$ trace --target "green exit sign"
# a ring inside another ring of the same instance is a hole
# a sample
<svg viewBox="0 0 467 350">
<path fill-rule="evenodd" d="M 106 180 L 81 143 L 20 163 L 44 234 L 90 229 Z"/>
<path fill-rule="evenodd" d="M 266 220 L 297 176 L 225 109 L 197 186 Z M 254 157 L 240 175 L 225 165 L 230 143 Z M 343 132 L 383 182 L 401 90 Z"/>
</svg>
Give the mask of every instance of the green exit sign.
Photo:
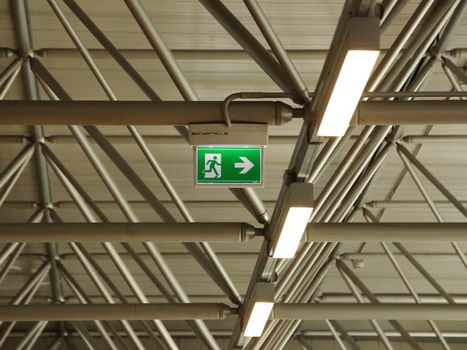
<svg viewBox="0 0 467 350">
<path fill-rule="evenodd" d="M 214 146 L 195 146 L 195 186 L 212 186 L 235 187 L 259 187 L 263 185 L 263 146 Z"/>
</svg>

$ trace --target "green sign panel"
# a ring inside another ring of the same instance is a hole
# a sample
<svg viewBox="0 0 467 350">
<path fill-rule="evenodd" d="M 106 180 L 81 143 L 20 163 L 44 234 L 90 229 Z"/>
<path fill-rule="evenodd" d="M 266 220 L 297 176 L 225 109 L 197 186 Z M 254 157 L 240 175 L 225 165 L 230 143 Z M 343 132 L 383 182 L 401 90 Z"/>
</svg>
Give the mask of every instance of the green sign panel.
<svg viewBox="0 0 467 350">
<path fill-rule="evenodd" d="M 263 186 L 263 146 L 197 146 L 195 149 L 195 185 L 217 185 L 235 187 Z"/>
</svg>

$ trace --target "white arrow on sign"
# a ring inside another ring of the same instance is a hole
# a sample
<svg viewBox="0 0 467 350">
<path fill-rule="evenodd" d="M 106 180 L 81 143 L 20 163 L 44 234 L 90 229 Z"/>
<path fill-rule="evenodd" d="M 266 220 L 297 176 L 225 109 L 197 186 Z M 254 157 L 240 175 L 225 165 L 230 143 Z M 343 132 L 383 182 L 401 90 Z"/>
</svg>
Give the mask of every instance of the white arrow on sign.
<svg viewBox="0 0 467 350">
<path fill-rule="evenodd" d="M 242 169 L 239 174 L 245 174 L 251 169 L 255 166 L 254 165 L 247 157 L 239 157 L 242 162 L 237 163 L 233 164 L 235 165 L 235 168 L 242 168 Z"/>
</svg>

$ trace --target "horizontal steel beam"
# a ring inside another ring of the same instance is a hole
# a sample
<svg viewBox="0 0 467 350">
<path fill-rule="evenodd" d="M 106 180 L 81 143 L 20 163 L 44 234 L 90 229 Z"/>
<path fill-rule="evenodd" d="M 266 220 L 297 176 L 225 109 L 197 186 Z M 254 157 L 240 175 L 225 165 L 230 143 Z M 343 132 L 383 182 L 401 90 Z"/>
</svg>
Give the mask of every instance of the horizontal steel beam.
<svg viewBox="0 0 467 350">
<path fill-rule="evenodd" d="M 436 125 L 439 124 L 463 124 L 467 123 L 467 101 L 463 100 L 429 100 L 421 101 L 418 100 L 414 101 L 381 101 L 361 102 L 357 108 L 352 123 L 358 125 L 388 125 L 411 124 Z"/>
<path fill-rule="evenodd" d="M 98 320 L 152 320 L 156 319 L 165 320 L 193 320 L 197 319 L 206 320 L 221 320 L 237 311 L 224 304 L 207 303 L 173 304 L 152 304 L 71 304 L 17 305 L 6 305 L 0 306 L 0 321 L 25 321 L 29 322 L 38 321 L 75 321 Z"/>
<path fill-rule="evenodd" d="M 467 142 L 467 135 L 407 135 L 402 138 L 402 140 L 407 143 L 422 144 L 428 144 L 426 143 L 435 144 L 456 143 L 463 142 Z"/>
<path fill-rule="evenodd" d="M 52 224 L 5 223 L 0 225 L 0 242 L 105 242 L 143 242 L 147 241 L 160 242 L 237 242 L 246 241 L 256 236 L 264 235 L 263 229 L 254 227 L 245 223 L 100 223 L 96 224 L 84 223 L 56 223 Z M 319 223 L 313 223 L 306 226 L 305 239 L 310 242 L 414 242 L 418 241 L 429 242 L 438 242 L 467 241 L 467 223 Z"/>
<path fill-rule="evenodd" d="M 430 242 L 444 242 L 467 241 L 467 223 L 348 223 L 344 224 L 338 223 L 312 223 L 307 226 L 306 233 L 306 240 L 312 242 L 413 242 L 417 241 Z"/>
<path fill-rule="evenodd" d="M 197 123 L 224 123 L 223 107 L 224 101 L 191 102 L 179 101 L 36 101 L 1 101 L 0 106 L 0 125 L 34 125 L 38 124 L 45 125 L 185 125 Z M 233 123 L 258 123 L 272 125 L 281 125 L 290 121 L 296 112 L 300 116 L 301 110 L 295 110 L 287 104 L 281 102 L 261 101 L 250 101 L 246 102 L 233 102 L 229 104 L 229 117 Z"/>
<path fill-rule="evenodd" d="M 233 242 L 245 241 L 254 237 L 257 232 L 253 226 L 245 223 L 101 223 L 96 224 L 90 223 L 56 223 L 52 224 L 42 223 L 31 224 L 23 223 L 14 224 L 6 223 L 0 225 L 0 242 L 87 242 L 199 242 L 203 241 L 210 242 Z"/>
<path fill-rule="evenodd" d="M 296 304 L 275 304 L 273 311 L 273 319 L 298 320 L 322 320 L 326 319 L 337 320 L 368 320 L 372 319 L 381 320 L 439 320 L 462 321 L 467 320 L 467 304 L 416 304 L 398 303 L 376 304 L 364 303 L 360 304 L 350 303 L 343 303 L 323 304 L 311 303 L 307 304 L 301 303 Z"/>
<path fill-rule="evenodd" d="M 8 305 L 0 306 L 0 321 L 49 321 L 124 320 L 150 320 L 154 319 L 169 320 L 192 320 L 196 319 L 211 320 L 220 320 L 238 312 L 224 304 L 209 303 L 171 304 L 152 304 L 84 304 Z M 340 320 L 363 320 L 376 319 L 389 320 L 393 319 L 402 320 L 439 320 L 462 321 L 467 320 L 467 304 L 416 304 L 398 303 L 378 304 L 362 303 L 364 304 L 346 303 L 322 304 L 313 303 L 279 304 L 274 305 L 272 319 L 291 320 L 321 320 L 325 319 Z"/>
<path fill-rule="evenodd" d="M 251 60 L 251 58 L 245 50 L 239 49 L 171 49 L 172 53 L 176 60 Z M 66 48 L 50 47 L 35 50 L 34 54 L 42 58 L 65 58 L 71 59 L 82 58 L 79 50 L 73 47 Z M 294 60 L 324 60 L 328 52 L 328 49 L 294 49 L 287 50 L 287 54 Z M 154 49 L 119 48 L 119 50 L 127 59 L 154 59 Z M 111 57 L 108 51 L 103 48 L 89 48 L 88 50 L 95 59 L 107 58 Z M 442 53 L 445 55 L 451 56 L 457 59 L 467 55 L 467 48 L 455 48 Z M 0 57 L 10 57 L 18 54 L 17 49 L 6 47 L 0 47 Z M 380 54 L 385 54 L 388 50 L 382 49 Z M 272 54 L 272 50 L 268 50 L 268 53 Z"/>
<path fill-rule="evenodd" d="M 425 200 L 390 200 L 388 201 L 383 200 L 379 201 L 370 201 L 365 204 L 372 208 L 392 208 L 403 209 L 413 207 L 421 208 L 420 207 L 426 208 L 428 211 L 429 209 Z M 434 202 L 437 207 L 452 207 L 452 202 L 445 200 L 439 200 Z M 467 200 L 461 200 L 460 203 L 465 206 L 467 206 Z"/>
</svg>

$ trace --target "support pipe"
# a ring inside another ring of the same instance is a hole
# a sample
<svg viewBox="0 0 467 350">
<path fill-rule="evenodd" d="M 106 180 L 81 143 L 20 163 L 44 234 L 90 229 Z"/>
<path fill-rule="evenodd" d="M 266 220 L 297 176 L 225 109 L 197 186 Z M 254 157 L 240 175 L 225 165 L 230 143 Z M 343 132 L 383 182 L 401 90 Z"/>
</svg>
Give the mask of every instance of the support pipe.
<svg viewBox="0 0 467 350">
<path fill-rule="evenodd" d="M 71 321 L 99 320 L 103 321 L 120 320 L 151 320 L 155 319 L 174 320 L 194 320 L 198 319 L 211 320 L 218 320 L 223 319 L 232 314 L 235 314 L 235 310 L 224 304 L 209 304 L 205 303 L 191 304 L 143 304 L 65 304 L 43 305 L 16 305 L 0 306 L 0 318 L 4 321 L 22 321 L 26 322 L 41 321 L 54 321 L 58 320 Z"/>
<path fill-rule="evenodd" d="M 0 224 L 0 242 L 121 242 L 194 242 L 203 241 L 224 242 L 245 241 L 255 236 L 255 227 L 245 223 L 113 223 L 93 224 L 83 223 L 25 224 L 21 223 L 15 224 Z"/>
<path fill-rule="evenodd" d="M 406 124 L 427 124 L 431 125 L 442 124 L 463 124 L 467 122 L 467 101 L 449 100 L 451 101 L 433 100 L 428 100 L 424 101 L 381 101 L 361 102 L 357 108 L 354 118 L 353 123 L 359 125 L 383 125 Z"/>
<path fill-rule="evenodd" d="M 306 240 L 312 242 L 413 242 L 417 241 L 430 242 L 442 242 L 467 241 L 467 225 L 463 223 L 377 223 L 373 224 L 369 223 L 349 223 L 345 224 L 337 223 L 313 223 L 308 225 L 306 232 Z"/>
<path fill-rule="evenodd" d="M 371 304 L 365 303 L 361 304 L 349 303 L 324 304 L 310 303 L 298 303 L 296 304 L 275 304 L 272 315 L 274 319 L 278 319 L 293 320 L 297 319 L 308 320 L 321 320 L 325 319 L 346 320 L 366 320 L 370 319 L 389 320 L 426 320 L 431 319 L 438 320 L 461 321 L 467 320 L 467 305 L 463 304 L 409 304 L 405 303 Z"/>
<path fill-rule="evenodd" d="M 25 102 L 21 101 L 1 101 L 0 106 L 0 114 L 4 117 L 0 118 L 0 124 L 31 125 L 39 123 L 43 125 L 186 125 L 194 123 L 224 123 L 222 109 L 224 102 L 212 101 L 197 101 L 193 102 L 173 101 L 164 102 L 152 101 L 32 101 Z M 289 122 L 298 111 L 281 102 L 232 102 L 229 106 L 229 115 L 233 123 L 257 123 L 273 125 L 281 125 Z"/>
</svg>

